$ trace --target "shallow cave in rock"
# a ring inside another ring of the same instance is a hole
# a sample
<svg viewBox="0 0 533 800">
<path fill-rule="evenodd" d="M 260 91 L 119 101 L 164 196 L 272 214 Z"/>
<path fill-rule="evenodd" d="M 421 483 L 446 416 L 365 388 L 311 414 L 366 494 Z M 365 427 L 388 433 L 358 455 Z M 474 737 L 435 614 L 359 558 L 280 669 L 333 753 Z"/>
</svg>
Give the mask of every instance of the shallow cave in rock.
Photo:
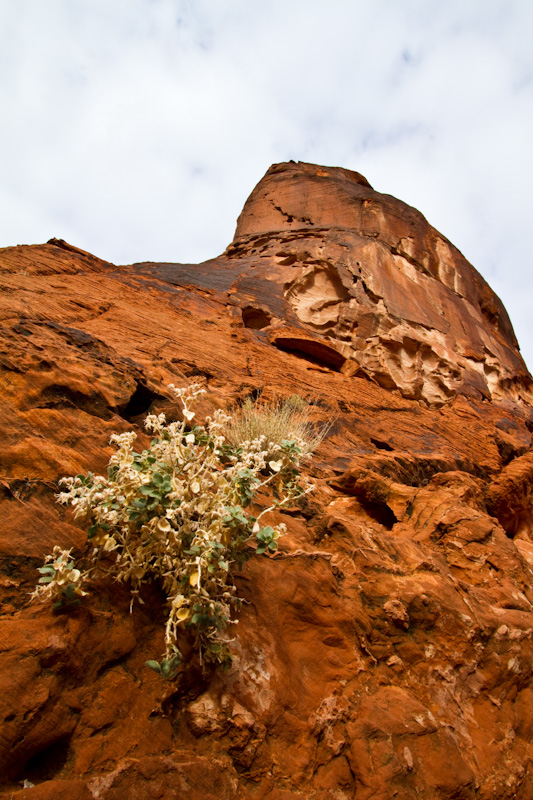
<svg viewBox="0 0 533 800">
<path fill-rule="evenodd" d="M 373 445 L 378 449 L 387 451 L 391 452 L 395 449 L 394 448 L 386 442 L 372 437 L 371 436 L 370 440 Z"/>
<path fill-rule="evenodd" d="M 387 530 L 391 530 L 398 521 L 392 509 L 384 502 L 380 502 L 368 500 L 365 498 L 358 497 L 357 499 L 368 515 L 370 517 L 377 522 L 385 527 Z"/>
<path fill-rule="evenodd" d="M 250 329 L 259 330 L 268 326 L 271 322 L 271 316 L 266 311 L 259 307 L 251 305 L 248 305 L 242 308 L 242 318 L 245 327 Z"/>
<path fill-rule="evenodd" d="M 137 383 L 136 388 L 134 392 L 127 403 L 118 407 L 118 412 L 125 420 L 132 421 L 137 417 L 145 414 L 149 411 L 154 401 L 164 399 L 162 396 L 148 388 L 145 384 Z"/>
<path fill-rule="evenodd" d="M 52 779 L 59 773 L 66 763 L 69 755 L 70 745 L 70 735 L 60 738 L 36 753 L 26 762 L 24 766 L 19 772 L 19 780 L 27 779 L 33 783 L 38 783 Z"/>
<path fill-rule="evenodd" d="M 339 371 L 346 360 L 344 356 L 336 350 L 320 341 L 292 336 L 276 336 L 273 343 L 278 349 L 292 353 L 307 360 L 335 371 Z"/>
</svg>

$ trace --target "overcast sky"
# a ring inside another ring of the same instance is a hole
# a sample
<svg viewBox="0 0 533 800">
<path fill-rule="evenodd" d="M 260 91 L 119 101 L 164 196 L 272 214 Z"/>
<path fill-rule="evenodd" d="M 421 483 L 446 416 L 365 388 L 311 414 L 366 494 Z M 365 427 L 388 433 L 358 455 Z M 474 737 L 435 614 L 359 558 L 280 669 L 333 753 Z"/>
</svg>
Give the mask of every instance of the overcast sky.
<svg viewBox="0 0 533 800">
<path fill-rule="evenodd" d="M 197 262 L 220 254 L 232 239 L 238 214 L 252 189 L 271 163 L 293 159 L 358 170 L 378 189 L 414 205 L 465 254 L 503 300 L 511 316 L 526 361 L 533 369 L 533 330 L 529 322 L 533 297 L 533 274 L 530 242 L 533 184 L 533 0 L 233 0 L 0 0 L 0 246 L 39 243 L 56 236 L 117 264 L 146 260 Z"/>
</svg>

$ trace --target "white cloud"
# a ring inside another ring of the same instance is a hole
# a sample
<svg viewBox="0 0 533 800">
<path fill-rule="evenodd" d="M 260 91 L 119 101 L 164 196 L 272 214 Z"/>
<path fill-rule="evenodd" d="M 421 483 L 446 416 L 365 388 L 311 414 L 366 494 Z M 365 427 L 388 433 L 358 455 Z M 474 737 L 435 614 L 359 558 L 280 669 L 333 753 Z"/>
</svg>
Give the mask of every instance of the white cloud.
<svg viewBox="0 0 533 800">
<path fill-rule="evenodd" d="M 146 259 L 197 261 L 218 254 L 232 238 L 236 218 L 249 192 L 271 163 L 292 158 L 353 168 L 365 174 L 375 188 L 413 204 L 467 256 L 497 290 L 508 307 L 526 357 L 533 365 L 533 334 L 528 330 L 529 300 L 533 295 L 528 236 L 531 213 L 533 106 L 533 53 L 530 42 L 533 5 L 522 0 L 333 0 L 326 5 L 318 0 L 266 0 L 258 5 L 241 0 L 50 0 L 6 0 L 0 7 L 0 100 L 2 104 L 0 208 L 0 246 L 60 236 L 117 264 Z"/>
</svg>

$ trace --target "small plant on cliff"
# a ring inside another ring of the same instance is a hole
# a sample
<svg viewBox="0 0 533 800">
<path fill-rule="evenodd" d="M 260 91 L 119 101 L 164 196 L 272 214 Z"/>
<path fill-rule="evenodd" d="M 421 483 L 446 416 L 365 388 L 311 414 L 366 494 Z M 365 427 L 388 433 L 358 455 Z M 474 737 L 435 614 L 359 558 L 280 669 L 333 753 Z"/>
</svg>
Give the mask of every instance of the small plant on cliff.
<svg viewBox="0 0 533 800">
<path fill-rule="evenodd" d="M 54 609 L 58 610 L 79 605 L 81 597 L 88 594 L 80 588 L 86 575 L 74 567 L 74 561 L 71 557 L 71 550 L 63 550 L 59 547 L 55 546 L 52 554 L 46 557 L 44 565 L 37 570 L 41 573 L 38 585 L 33 593 L 31 598 L 49 598 L 55 600 Z"/>
<path fill-rule="evenodd" d="M 178 645 L 179 629 L 189 629 L 201 659 L 226 666 L 232 661 L 226 629 L 231 622 L 231 609 L 239 604 L 232 573 L 254 552 L 249 543 L 256 541 L 256 554 L 275 552 L 285 526 L 263 525 L 262 518 L 275 509 L 295 501 L 312 488 L 300 478 L 298 467 L 301 459 L 311 452 L 308 439 L 284 426 L 284 437 L 273 442 L 266 433 L 250 429 L 248 438 L 242 438 L 226 413 L 219 410 L 202 425 L 192 424 L 195 414 L 191 408 L 196 397 L 205 391 L 195 384 L 185 389 L 170 387 L 182 405 L 182 422 L 167 422 L 164 414 L 146 416 L 145 427 L 154 437 L 149 448 L 140 453 L 134 451 L 135 432 L 112 435 L 111 440 L 116 449 L 109 462 L 107 477 L 90 474 L 61 479 L 65 490 L 58 495 L 58 501 L 73 507 L 75 517 L 89 523 L 88 538 L 91 546 L 90 567 L 83 572 L 75 568 L 69 552 L 56 547 L 40 569 L 42 577 L 32 597 L 40 599 L 55 598 L 58 609 L 74 603 L 85 593 L 82 588 L 103 559 L 117 581 L 129 581 L 133 597 L 138 599 L 142 585 L 157 579 L 166 594 L 169 611 L 165 629 L 165 650 L 162 660 L 146 662 L 164 677 L 174 677 L 182 658 Z M 257 493 L 275 498 L 260 511 L 257 503 Z"/>
<path fill-rule="evenodd" d="M 286 440 L 295 440 L 299 441 L 300 458 L 306 458 L 312 455 L 330 429 L 330 425 L 324 425 L 316 432 L 309 418 L 309 403 L 296 394 L 274 404 L 262 403 L 253 403 L 252 399 L 247 399 L 238 413 L 229 418 L 224 432 L 229 443 L 237 447 L 243 441 L 252 441 L 264 436 L 271 449 L 270 455 L 274 456 Z"/>
</svg>

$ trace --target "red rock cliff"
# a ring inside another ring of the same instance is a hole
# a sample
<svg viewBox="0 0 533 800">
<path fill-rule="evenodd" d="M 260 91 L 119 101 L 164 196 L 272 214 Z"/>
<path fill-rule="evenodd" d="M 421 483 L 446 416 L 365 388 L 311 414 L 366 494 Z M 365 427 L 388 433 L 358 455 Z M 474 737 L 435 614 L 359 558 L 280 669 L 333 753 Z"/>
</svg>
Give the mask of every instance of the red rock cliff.
<svg viewBox="0 0 533 800">
<path fill-rule="evenodd" d="M 533 796 L 530 743 L 533 727 L 532 457 L 532 385 L 502 304 L 464 257 L 413 208 L 374 191 L 359 173 L 292 162 L 273 166 L 251 194 L 239 219 L 235 239 L 222 256 L 198 265 L 148 263 L 116 267 L 61 241 L 0 251 L 2 473 L 1 477 L 0 772 L 5 797 L 119 800 L 123 798 L 382 800 L 454 798 L 528 800 Z M 148 410 L 173 410 L 167 385 L 202 380 L 209 391 L 201 413 L 259 395 L 266 398 L 299 394 L 313 401 L 314 421 L 335 420 L 309 469 L 318 488 L 303 508 L 281 514 L 289 529 L 275 558 L 252 557 L 236 581 L 247 602 L 240 615 L 230 672 L 205 676 L 190 667 L 169 687 L 143 665 L 162 650 L 163 604 L 155 587 L 129 614 L 129 591 L 104 579 L 78 611 L 63 616 L 27 602 L 42 558 L 57 543 L 84 553 L 86 534 L 54 500 L 59 476 L 106 467 L 109 434 L 139 425 Z"/>
</svg>

